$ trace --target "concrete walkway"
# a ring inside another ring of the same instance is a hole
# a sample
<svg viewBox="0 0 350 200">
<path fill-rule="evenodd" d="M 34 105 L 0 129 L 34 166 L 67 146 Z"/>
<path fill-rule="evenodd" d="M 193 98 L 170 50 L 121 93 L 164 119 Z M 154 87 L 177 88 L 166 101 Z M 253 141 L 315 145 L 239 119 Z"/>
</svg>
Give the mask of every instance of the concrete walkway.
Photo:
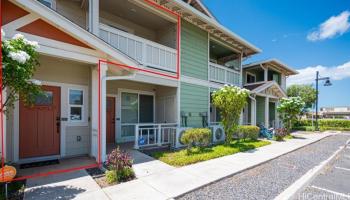
<svg viewBox="0 0 350 200">
<path fill-rule="evenodd" d="M 137 151 L 132 150 L 128 151 L 135 160 L 133 167 L 138 178 L 135 180 L 101 189 L 89 175 L 83 170 L 75 172 L 55 175 L 51 176 L 28 180 L 25 195 L 25 199 L 116 199 L 120 200 L 127 199 L 150 199 L 154 200 L 159 199 L 170 199 L 195 189 L 212 182 L 234 174 L 267 161 L 331 135 L 333 133 L 324 133 L 320 134 L 298 134 L 299 139 L 288 140 L 285 142 L 274 142 L 273 144 L 243 153 L 239 153 L 183 167 L 177 168 L 168 165 Z"/>
<path fill-rule="evenodd" d="M 157 165 L 151 165 L 144 164 L 144 168 L 146 168 L 150 171 L 155 172 L 148 175 L 140 177 L 136 180 L 113 186 L 102 189 L 111 199 L 168 199 L 173 198 L 190 191 L 212 182 L 234 174 L 244 170 L 255 166 L 302 147 L 333 134 L 331 133 L 323 133 L 321 134 L 298 134 L 299 139 L 292 139 L 285 142 L 278 142 L 250 151 L 223 157 L 179 168 L 173 168 L 166 170 L 157 170 Z"/>
</svg>

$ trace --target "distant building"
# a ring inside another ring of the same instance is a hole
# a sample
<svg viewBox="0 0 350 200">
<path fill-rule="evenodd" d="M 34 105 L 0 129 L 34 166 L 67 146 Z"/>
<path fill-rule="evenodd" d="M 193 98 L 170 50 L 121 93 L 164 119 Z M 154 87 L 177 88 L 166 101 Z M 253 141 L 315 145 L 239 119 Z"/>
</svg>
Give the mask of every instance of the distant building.
<svg viewBox="0 0 350 200">
<path fill-rule="evenodd" d="M 321 107 L 320 110 L 320 115 L 324 118 L 337 118 L 341 119 L 345 118 L 346 119 L 350 119 L 350 107 Z"/>
</svg>

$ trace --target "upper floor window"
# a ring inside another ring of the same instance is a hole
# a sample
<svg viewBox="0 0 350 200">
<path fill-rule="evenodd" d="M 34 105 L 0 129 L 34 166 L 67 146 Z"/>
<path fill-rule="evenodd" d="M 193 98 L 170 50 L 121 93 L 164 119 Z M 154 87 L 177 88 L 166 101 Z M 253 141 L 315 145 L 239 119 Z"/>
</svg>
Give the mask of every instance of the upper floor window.
<svg viewBox="0 0 350 200">
<path fill-rule="evenodd" d="M 252 74 L 247 74 L 246 78 L 246 82 L 248 83 L 252 83 L 256 82 L 256 76 Z"/>
<path fill-rule="evenodd" d="M 46 6 L 50 8 L 55 9 L 56 5 L 56 4 L 55 0 L 38 0 L 39 2 Z"/>
</svg>

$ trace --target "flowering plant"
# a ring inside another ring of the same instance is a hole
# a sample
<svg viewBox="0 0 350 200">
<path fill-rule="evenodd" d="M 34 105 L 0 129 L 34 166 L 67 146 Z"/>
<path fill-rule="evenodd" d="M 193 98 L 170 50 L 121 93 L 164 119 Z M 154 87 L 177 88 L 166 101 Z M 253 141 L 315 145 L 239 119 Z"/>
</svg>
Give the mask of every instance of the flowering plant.
<svg viewBox="0 0 350 200">
<path fill-rule="evenodd" d="M 231 141 L 233 137 L 233 134 L 236 130 L 238 126 L 241 112 L 247 103 L 247 99 L 249 95 L 249 90 L 235 86 L 230 86 L 226 85 L 219 90 L 215 91 L 212 95 L 213 103 L 215 107 L 219 108 L 222 121 L 221 122 L 225 130 L 226 136 L 226 141 L 227 143 Z"/>
<path fill-rule="evenodd" d="M 15 101 L 20 99 L 27 105 L 31 105 L 34 101 L 34 97 L 41 93 L 41 82 L 37 80 L 31 79 L 36 69 L 39 64 L 38 59 L 38 55 L 37 50 L 39 46 L 37 42 L 27 40 L 23 35 L 17 34 L 10 39 L 5 40 L 5 34 L 3 30 L 1 30 L 2 38 L 2 83 L 2 89 L 6 91 L 7 94 L 2 106 L 2 112 L 6 112 L 9 108 L 13 107 Z"/>
<path fill-rule="evenodd" d="M 294 122 L 296 122 L 298 118 L 298 116 L 304 108 L 305 104 L 300 97 L 292 97 L 288 98 L 283 98 L 280 100 L 280 104 L 277 108 L 278 113 L 284 124 L 284 126 L 288 129 L 286 130 L 290 130 Z"/>
</svg>

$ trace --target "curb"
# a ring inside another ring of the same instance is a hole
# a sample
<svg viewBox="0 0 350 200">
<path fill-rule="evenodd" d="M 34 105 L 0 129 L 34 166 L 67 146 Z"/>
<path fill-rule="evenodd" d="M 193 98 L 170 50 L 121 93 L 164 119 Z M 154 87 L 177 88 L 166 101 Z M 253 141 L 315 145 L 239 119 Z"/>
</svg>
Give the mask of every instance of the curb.
<svg viewBox="0 0 350 200">
<path fill-rule="evenodd" d="M 285 155 L 291 153 L 307 146 L 318 142 L 329 137 L 333 136 L 334 134 L 333 132 L 325 133 L 329 135 L 327 135 L 324 137 L 317 139 L 316 140 L 302 146 L 292 150 L 288 152 L 286 152 L 282 154 L 264 161 L 248 167 L 244 169 L 237 171 L 231 174 L 225 176 L 218 179 L 202 185 L 197 187 L 193 188 L 190 190 L 179 195 L 174 196 L 169 198 L 170 200 L 181 197 L 189 193 L 201 188 L 209 185 L 220 181 L 228 177 L 230 177 L 241 173 L 247 170 L 249 170 L 256 167 L 266 163 L 272 160 L 276 159 Z"/>
<path fill-rule="evenodd" d="M 339 147 L 339 149 L 332 154 L 329 158 L 323 161 L 318 165 L 311 169 L 300 178 L 291 185 L 276 197 L 275 198 L 274 200 L 286 200 L 291 199 L 297 194 L 307 185 L 314 180 L 329 163 L 334 160 L 339 153 L 345 149 L 350 142 L 350 140 L 348 140 L 344 146 Z"/>
</svg>

